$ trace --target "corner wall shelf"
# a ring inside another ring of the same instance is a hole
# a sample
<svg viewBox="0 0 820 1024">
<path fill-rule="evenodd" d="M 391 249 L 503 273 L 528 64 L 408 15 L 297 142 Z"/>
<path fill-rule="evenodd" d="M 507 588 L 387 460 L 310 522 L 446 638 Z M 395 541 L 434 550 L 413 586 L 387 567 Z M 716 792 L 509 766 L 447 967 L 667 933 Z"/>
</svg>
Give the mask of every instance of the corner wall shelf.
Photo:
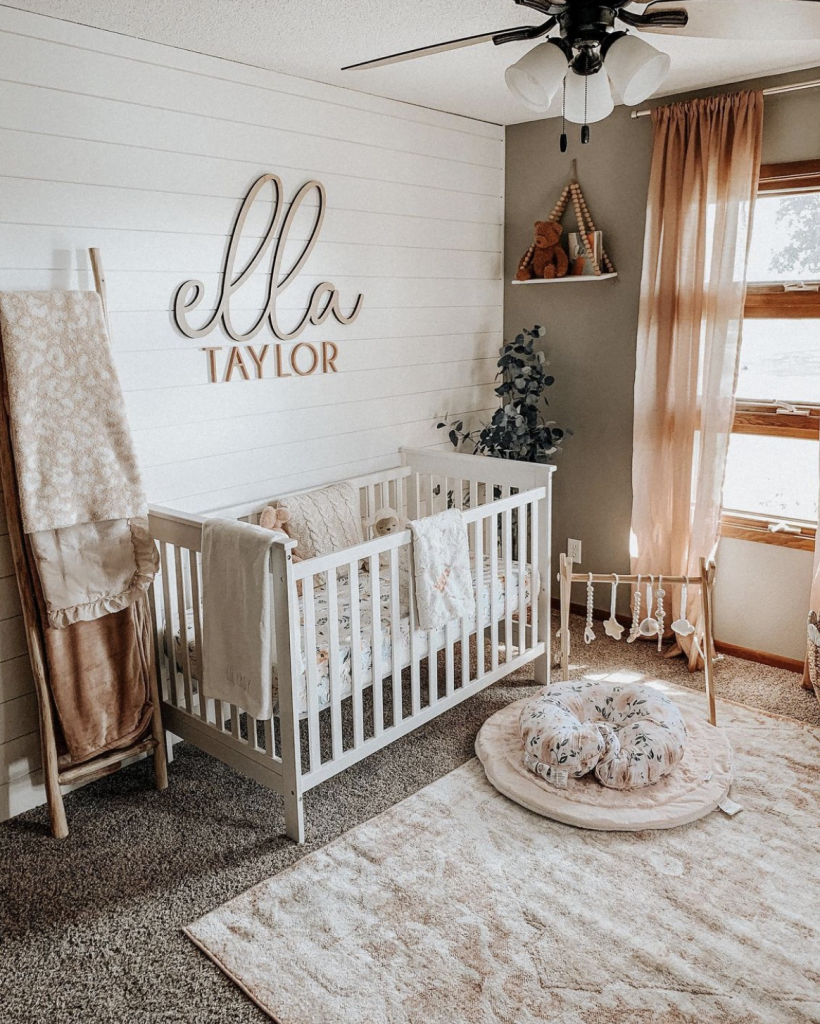
<svg viewBox="0 0 820 1024">
<path fill-rule="evenodd" d="M 540 285 L 566 283 L 587 283 L 612 279 L 618 276 L 617 272 L 603 273 L 597 276 L 593 275 L 587 275 L 567 276 L 560 278 L 543 279 L 543 278 L 524 281 L 515 280 L 511 281 L 511 285 Z"/>
</svg>

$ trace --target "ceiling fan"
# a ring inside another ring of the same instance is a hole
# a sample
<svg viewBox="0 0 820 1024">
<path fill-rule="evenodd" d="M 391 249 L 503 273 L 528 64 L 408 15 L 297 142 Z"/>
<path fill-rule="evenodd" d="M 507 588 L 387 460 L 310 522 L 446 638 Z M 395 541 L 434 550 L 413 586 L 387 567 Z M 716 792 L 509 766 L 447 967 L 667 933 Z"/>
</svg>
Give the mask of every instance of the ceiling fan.
<svg viewBox="0 0 820 1024">
<path fill-rule="evenodd" d="M 749 39 L 783 40 L 820 38 L 820 2 L 807 0 L 657 0 L 644 4 L 628 0 L 513 0 L 516 4 L 535 10 L 547 19 L 540 24 L 520 26 L 459 38 L 350 65 L 341 70 L 365 70 L 491 41 L 496 45 L 546 38 L 505 71 L 506 85 L 517 98 L 532 109 L 544 112 L 563 86 L 562 112 L 565 119 L 582 125 L 581 142 L 589 142 L 589 124 L 606 118 L 613 110 L 616 97 L 628 105 L 640 104 L 657 90 L 668 75 L 672 59 L 629 30 L 678 36 L 740 40 Z M 561 134 L 561 151 L 567 148 L 566 133 Z"/>
</svg>

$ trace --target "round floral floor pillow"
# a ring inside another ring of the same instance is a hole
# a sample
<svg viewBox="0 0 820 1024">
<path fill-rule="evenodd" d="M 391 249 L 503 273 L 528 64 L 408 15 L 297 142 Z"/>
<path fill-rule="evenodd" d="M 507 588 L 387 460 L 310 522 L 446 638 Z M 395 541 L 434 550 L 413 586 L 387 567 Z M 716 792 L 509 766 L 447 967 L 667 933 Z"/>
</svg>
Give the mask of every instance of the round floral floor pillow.
<svg viewBox="0 0 820 1024">
<path fill-rule="evenodd" d="M 591 771 L 604 786 L 615 789 L 632 789 L 650 785 L 670 773 L 683 756 L 686 742 L 686 729 L 681 713 L 672 701 L 653 688 L 635 683 L 616 684 L 594 680 L 565 681 L 545 688 L 523 706 L 518 726 L 524 747 L 524 762 L 527 768 L 555 785 L 566 786 L 569 777 L 579 778 Z"/>
</svg>

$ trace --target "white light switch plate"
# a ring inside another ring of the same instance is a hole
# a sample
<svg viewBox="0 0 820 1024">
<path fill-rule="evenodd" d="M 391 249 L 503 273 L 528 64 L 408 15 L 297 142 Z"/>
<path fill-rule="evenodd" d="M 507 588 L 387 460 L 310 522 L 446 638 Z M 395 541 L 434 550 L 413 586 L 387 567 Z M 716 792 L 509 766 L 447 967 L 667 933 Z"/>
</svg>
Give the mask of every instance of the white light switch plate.
<svg viewBox="0 0 820 1024">
<path fill-rule="evenodd" d="M 580 540 L 568 539 L 567 546 L 567 557 L 574 562 L 572 563 L 579 564 L 582 560 L 582 546 Z"/>
</svg>

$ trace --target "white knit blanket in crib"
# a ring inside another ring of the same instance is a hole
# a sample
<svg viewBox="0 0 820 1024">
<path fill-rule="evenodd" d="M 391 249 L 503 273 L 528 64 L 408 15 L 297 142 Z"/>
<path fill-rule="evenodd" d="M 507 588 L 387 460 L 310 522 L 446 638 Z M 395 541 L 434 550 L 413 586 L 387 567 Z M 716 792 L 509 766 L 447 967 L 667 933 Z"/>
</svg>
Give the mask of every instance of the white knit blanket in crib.
<svg viewBox="0 0 820 1024">
<path fill-rule="evenodd" d="M 475 613 L 475 598 L 471 571 L 467 529 L 461 512 L 455 508 L 421 519 L 412 521 L 414 574 L 418 623 L 422 629 L 438 629 L 450 621 L 472 617 Z"/>
</svg>

